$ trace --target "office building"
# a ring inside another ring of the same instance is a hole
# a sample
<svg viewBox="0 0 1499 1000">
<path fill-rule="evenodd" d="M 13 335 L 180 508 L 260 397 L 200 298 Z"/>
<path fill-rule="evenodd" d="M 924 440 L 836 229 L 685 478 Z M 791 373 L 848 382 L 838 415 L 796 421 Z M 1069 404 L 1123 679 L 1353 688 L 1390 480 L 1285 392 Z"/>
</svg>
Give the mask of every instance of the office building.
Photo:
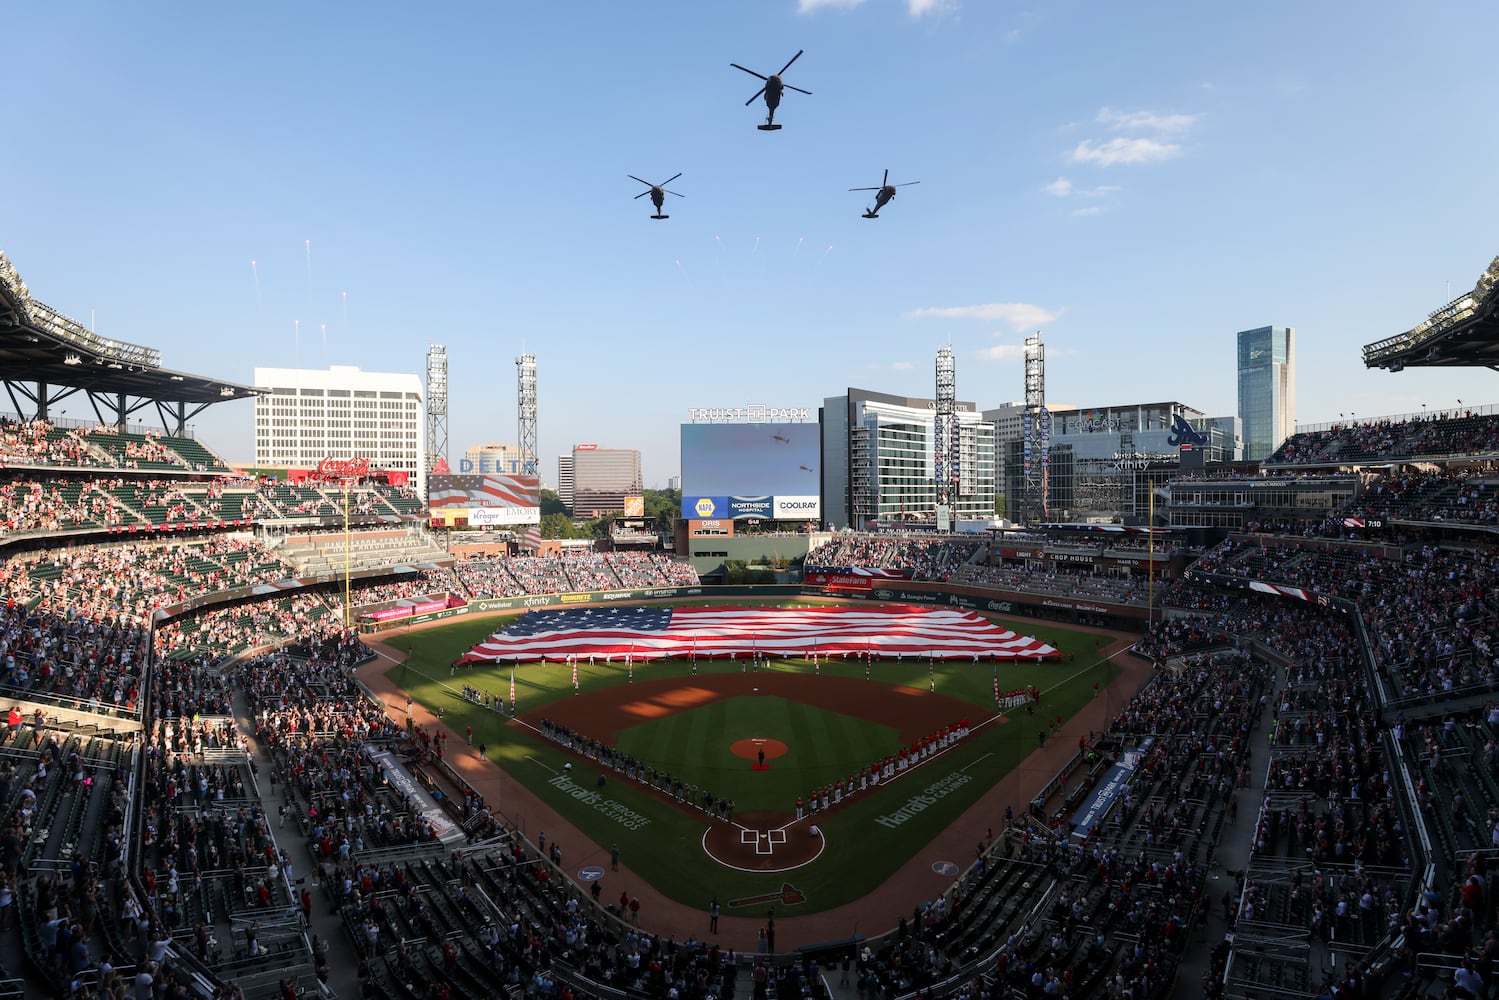
<svg viewBox="0 0 1499 1000">
<path fill-rule="evenodd" d="M 591 519 L 625 511 L 627 497 L 639 497 L 643 494 L 639 449 L 600 448 L 595 444 L 579 444 L 574 446 L 572 456 L 573 489 L 571 510 L 574 518 Z"/>
<path fill-rule="evenodd" d="M 573 504 L 575 479 L 573 457 L 570 453 L 557 456 L 558 474 L 556 490 L 559 500 L 565 509 L 571 512 Z"/>
<path fill-rule="evenodd" d="M 935 446 L 935 401 L 850 388 L 844 396 L 825 398 L 822 410 L 822 507 L 824 523 L 831 528 L 910 524 L 936 524 Z M 995 496 L 994 425 L 983 419 L 973 402 L 956 401 L 955 410 L 959 425 L 958 489 L 952 501 L 953 520 L 984 519 L 993 517 Z"/>
<path fill-rule="evenodd" d="M 258 466 L 277 468 L 314 468 L 324 459 L 365 459 L 373 472 L 388 470 L 408 473 L 422 496 L 426 496 L 425 427 L 421 377 L 414 373 L 368 373 L 355 366 L 333 366 L 326 370 L 255 368 L 254 383 L 263 392 L 255 398 L 255 461 Z"/>
<path fill-rule="evenodd" d="M 1237 336 L 1238 412 L 1244 436 L 1244 459 L 1252 461 L 1264 461 L 1295 431 L 1295 332 L 1293 328 L 1270 326 L 1238 332 Z"/>
</svg>

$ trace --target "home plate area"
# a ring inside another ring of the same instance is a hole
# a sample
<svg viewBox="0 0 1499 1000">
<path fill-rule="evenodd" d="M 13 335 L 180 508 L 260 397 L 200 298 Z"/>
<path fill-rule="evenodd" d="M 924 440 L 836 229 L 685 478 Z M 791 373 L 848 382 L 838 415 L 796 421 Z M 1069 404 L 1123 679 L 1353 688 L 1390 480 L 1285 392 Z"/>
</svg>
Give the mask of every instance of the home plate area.
<svg viewBox="0 0 1499 1000">
<path fill-rule="evenodd" d="M 826 846 L 821 832 L 812 834 L 812 824 L 805 821 L 790 821 L 788 814 L 769 811 L 735 814 L 734 823 L 713 823 L 703 832 L 702 843 L 704 852 L 720 864 L 737 870 L 759 872 L 781 872 L 797 868 L 816 860 Z"/>
<path fill-rule="evenodd" d="M 752 845 L 756 855 L 772 855 L 776 845 L 784 845 L 787 841 L 785 829 L 777 829 L 761 831 L 746 828 L 740 830 L 741 838 L 741 844 Z"/>
</svg>

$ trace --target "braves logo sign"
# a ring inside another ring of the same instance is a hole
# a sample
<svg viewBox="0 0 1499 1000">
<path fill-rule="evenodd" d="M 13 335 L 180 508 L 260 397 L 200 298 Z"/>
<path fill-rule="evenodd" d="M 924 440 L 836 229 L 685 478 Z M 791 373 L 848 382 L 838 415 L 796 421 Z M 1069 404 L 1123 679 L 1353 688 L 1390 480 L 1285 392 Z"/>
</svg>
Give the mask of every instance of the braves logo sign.
<svg viewBox="0 0 1499 1000">
<path fill-rule="evenodd" d="M 1181 414 L 1173 414 L 1172 428 L 1167 442 L 1170 447 L 1179 447 L 1187 445 L 1200 447 L 1206 445 L 1206 439 L 1200 432 L 1196 432 Z"/>
</svg>

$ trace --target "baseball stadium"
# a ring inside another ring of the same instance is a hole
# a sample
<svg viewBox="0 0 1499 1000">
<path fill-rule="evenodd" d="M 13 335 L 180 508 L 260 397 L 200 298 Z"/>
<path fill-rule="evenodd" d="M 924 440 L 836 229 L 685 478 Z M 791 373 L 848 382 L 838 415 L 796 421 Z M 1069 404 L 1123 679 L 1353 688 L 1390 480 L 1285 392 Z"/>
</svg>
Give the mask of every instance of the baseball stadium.
<svg viewBox="0 0 1499 1000">
<path fill-rule="evenodd" d="M 0 522 L 3 868 L 0 896 L 0 996 L 266 997 L 829 998 L 1435 996 L 1492 963 L 1499 934 L 1485 866 L 1499 848 L 1499 715 L 1496 668 L 1499 412 L 1485 406 L 1299 428 L 1256 468 L 1149 464 L 1150 521 L 1132 528 L 1046 522 L 977 534 L 895 527 L 801 534 L 802 566 L 762 583 L 714 582 L 682 554 L 639 545 L 639 524 L 610 541 L 551 548 L 532 530 L 535 482 L 430 482 L 431 501 L 408 481 L 345 455 L 292 478 L 245 473 L 187 430 L 195 412 L 263 390 L 164 368 L 155 349 L 105 339 L 33 298 L 8 260 L 0 256 L 0 357 L 13 412 L 0 427 Z M 1365 349 L 1371 368 L 1492 362 L 1498 259 L 1474 287 L 1415 328 Z M 683 500 L 683 539 L 709 499 L 783 486 L 715 482 Z M 457 527 L 474 521 L 521 528 L 478 547 Z"/>
</svg>

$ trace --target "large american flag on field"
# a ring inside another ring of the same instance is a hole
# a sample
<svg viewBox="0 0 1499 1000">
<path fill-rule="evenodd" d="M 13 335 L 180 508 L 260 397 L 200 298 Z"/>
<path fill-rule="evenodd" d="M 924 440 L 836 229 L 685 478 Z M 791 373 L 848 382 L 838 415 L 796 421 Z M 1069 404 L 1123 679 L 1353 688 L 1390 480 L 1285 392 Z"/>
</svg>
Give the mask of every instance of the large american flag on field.
<svg viewBox="0 0 1499 1000">
<path fill-rule="evenodd" d="M 671 657 L 748 657 L 756 654 L 781 657 L 871 657 L 879 659 L 1019 659 L 1056 658 L 1061 654 L 1052 646 L 1001 627 L 974 612 L 893 604 L 867 607 L 609 607 L 530 611 L 506 628 L 473 647 L 462 659 L 467 662 L 582 658 L 644 660 Z"/>
<path fill-rule="evenodd" d="M 448 507 L 539 507 L 539 479 L 532 475 L 434 475 L 429 477 L 429 509 Z"/>
</svg>

